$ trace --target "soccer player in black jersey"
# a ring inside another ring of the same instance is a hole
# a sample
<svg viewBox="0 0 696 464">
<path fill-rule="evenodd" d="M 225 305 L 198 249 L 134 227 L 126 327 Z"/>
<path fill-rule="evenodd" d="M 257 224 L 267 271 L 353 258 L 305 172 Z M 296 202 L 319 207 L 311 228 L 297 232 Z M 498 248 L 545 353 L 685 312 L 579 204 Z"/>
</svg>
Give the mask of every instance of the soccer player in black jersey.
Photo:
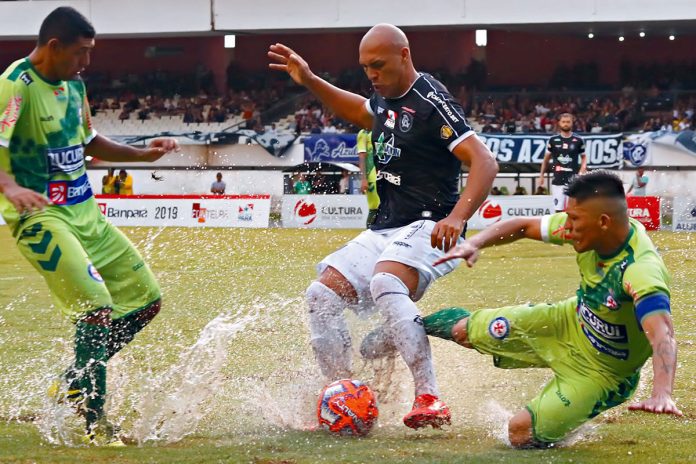
<svg viewBox="0 0 696 464">
<path fill-rule="evenodd" d="M 572 131 L 575 116 L 569 113 L 561 113 L 558 122 L 560 133 L 550 138 L 547 146 L 547 150 L 541 166 L 539 184 L 544 185 L 544 174 L 551 159 L 553 175 L 551 189 L 551 193 L 553 197 L 555 211 L 560 212 L 566 210 L 567 200 L 564 190 L 571 178 L 576 174 L 582 174 L 586 172 L 587 161 L 584 140 Z"/>
<path fill-rule="evenodd" d="M 406 35 L 392 24 L 378 24 L 368 31 L 360 42 L 359 61 L 376 92 L 369 99 L 338 88 L 315 75 L 297 53 L 282 44 L 270 45 L 270 68 L 287 72 L 295 82 L 306 87 L 339 117 L 371 131 L 378 174 L 377 187 L 380 203 L 374 223 L 365 231 L 318 264 L 319 278 L 308 287 L 306 295 L 309 308 L 311 343 L 323 374 L 332 380 L 351 376 L 351 340 L 343 313 L 347 307 L 360 312 L 376 307 L 384 318 L 384 326 L 363 342 L 363 356 L 383 346 L 397 349 L 413 374 L 416 396 L 412 410 L 403 419 L 408 427 L 440 426 L 450 422 L 449 408 L 439 399 L 429 343 L 415 304 L 433 281 L 454 269 L 459 261 L 432 266 L 435 260 L 462 240 L 465 224 L 487 196 L 498 170 L 495 158 L 467 124 L 461 107 L 442 84 L 429 75 L 417 72 L 412 62 Z M 467 185 L 460 196 L 458 181 L 462 162 L 470 168 Z"/>
</svg>

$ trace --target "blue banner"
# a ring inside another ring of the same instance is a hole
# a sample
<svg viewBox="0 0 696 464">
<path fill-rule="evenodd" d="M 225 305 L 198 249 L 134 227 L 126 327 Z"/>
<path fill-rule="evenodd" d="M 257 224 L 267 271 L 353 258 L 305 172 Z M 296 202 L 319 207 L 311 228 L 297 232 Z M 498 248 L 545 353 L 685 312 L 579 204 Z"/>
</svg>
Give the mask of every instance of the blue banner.
<svg viewBox="0 0 696 464">
<path fill-rule="evenodd" d="M 502 163 L 527 164 L 531 163 L 540 164 L 543 160 L 546 150 L 546 145 L 551 135 L 547 134 L 534 135 L 530 134 L 478 134 L 479 138 L 483 141 L 496 156 L 497 162 Z M 616 168 L 621 166 L 623 157 L 621 146 L 623 134 L 578 134 L 585 141 L 585 151 L 587 158 L 588 168 Z"/>
<path fill-rule="evenodd" d="M 529 134 L 493 134 L 487 133 L 478 135 L 494 154 L 500 163 L 526 164 L 540 164 L 543 160 L 546 150 L 546 145 L 552 134 L 535 135 Z M 318 134 L 304 138 L 305 162 L 337 162 L 358 163 L 358 157 L 355 147 L 357 138 L 355 134 Z M 588 168 L 616 168 L 621 166 L 623 157 L 621 146 L 623 134 L 593 134 L 579 135 L 585 142 L 585 151 L 588 157 Z"/>
<path fill-rule="evenodd" d="M 357 134 L 317 134 L 305 138 L 304 142 L 305 162 L 341 162 L 358 164 L 359 160 L 356 150 Z"/>
</svg>

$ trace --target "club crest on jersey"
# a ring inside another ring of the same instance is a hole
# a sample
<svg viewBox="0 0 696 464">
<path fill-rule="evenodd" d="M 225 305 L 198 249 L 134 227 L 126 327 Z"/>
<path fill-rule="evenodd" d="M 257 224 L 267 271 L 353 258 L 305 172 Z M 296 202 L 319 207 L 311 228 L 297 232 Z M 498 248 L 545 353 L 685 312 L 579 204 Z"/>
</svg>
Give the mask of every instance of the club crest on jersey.
<svg viewBox="0 0 696 464">
<path fill-rule="evenodd" d="M 395 127 L 396 122 L 397 114 L 395 111 L 391 110 L 387 110 L 387 118 L 384 123 L 384 126 L 390 129 L 394 129 Z"/>
<path fill-rule="evenodd" d="M 409 113 L 404 111 L 401 115 L 399 126 L 402 132 L 408 132 L 411 128 L 413 124 L 413 116 Z"/>
<path fill-rule="evenodd" d="M 488 329 L 489 334 L 496 339 L 501 340 L 508 336 L 510 329 L 510 325 L 508 320 L 504 317 L 498 317 L 490 322 Z"/>
<path fill-rule="evenodd" d="M 608 294 L 604 303 L 605 306 L 612 310 L 616 310 L 619 308 L 619 304 L 611 294 Z"/>
<path fill-rule="evenodd" d="M 440 135 L 442 139 L 446 140 L 450 138 L 453 134 L 454 133 L 452 128 L 447 125 L 442 125 L 440 131 Z"/>
<path fill-rule="evenodd" d="M 87 270 L 90 277 L 97 282 L 101 283 L 105 282 L 104 281 L 102 277 L 94 265 L 90 263 L 88 266 Z"/>
</svg>

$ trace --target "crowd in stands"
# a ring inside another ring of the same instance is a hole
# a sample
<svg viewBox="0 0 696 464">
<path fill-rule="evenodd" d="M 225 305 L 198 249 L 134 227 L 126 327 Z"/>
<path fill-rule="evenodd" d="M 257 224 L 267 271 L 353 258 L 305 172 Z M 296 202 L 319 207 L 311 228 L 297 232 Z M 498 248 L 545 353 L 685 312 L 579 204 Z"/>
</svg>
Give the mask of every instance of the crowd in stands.
<svg viewBox="0 0 696 464">
<path fill-rule="evenodd" d="M 556 116 L 567 111 L 576 116 L 575 131 L 589 133 L 660 130 L 677 131 L 694 128 L 694 108 L 696 104 L 696 93 L 689 94 L 682 89 L 696 89 L 696 61 L 689 64 L 621 65 L 622 88 L 606 89 L 599 84 L 599 70 L 594 63 L 583 63 L 572 66 L 559 66 L 546 85 L 535 89 L 485 89 L 486 71 L 484 64 L 473 60 L 465 72 L 457 74 L 440 69 L 432 73 L 450 89 L 454 97 L 462 103 L 469 121 L 476 130 L 489 133 L 545 133 L 555 131 Z M 185 123 L 224 123 L 234 116 L 241 116 L 242 127 L 263 132 L 272 121 L 294 113 L 285 127 L 299 134 L 356 132 L 357 128 L 341 120 L 282 74 L 273 72 L 247 73 L 232 65 L 228 71 L 227 92 L 218 94 L 211 72 L 200 66 L 193 74 L 181 75 L 159 72 L 143 75 L 130 75 L 116 79 L 97 74 L 88 76 L 92 113 L 106 110 L 117 111 L 119 119 L 145 120 L 167 116 L 181 117 Z M 366 96 L 371 93 L 371 85 L 360 69 L 350 69 L 336 77 L 324 76 L 338 86 Z M 265 117 L 270 109 L 281 102 L 295 98 L 284 113 Z"/>
</svg>

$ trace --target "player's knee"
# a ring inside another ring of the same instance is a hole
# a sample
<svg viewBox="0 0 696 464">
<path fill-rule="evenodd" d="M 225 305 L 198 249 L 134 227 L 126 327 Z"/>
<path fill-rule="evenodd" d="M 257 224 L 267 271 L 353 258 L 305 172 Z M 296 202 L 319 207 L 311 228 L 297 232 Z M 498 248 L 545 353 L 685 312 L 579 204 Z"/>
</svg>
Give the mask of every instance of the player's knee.
<svg viewBox="0 0 696 464">
<path fill-rule="evenodd" d="M 358 303 L 359 298 L 356 290 L 343 274 L 334 268 L 329 266 L 322 273 L 317 282 L 325 286 L 348 303 L 353 304 Z"/>
<path fill-rule="evenodd" d="M 319 281 L 313 281 L 306 290 L 305 296 L 310 314 L 335 310 L 335 306 L 328 303 L 337 297 L 336 292 L 321 282 Z"/>
<path fill-rule="evenodd" d="M 521 411 L 511 418 L 508 424 L 508 433 L 510 444 L 516 448 L 527 448 L 534 445 L 532 426 L 532 419 L 530 413 L 526 409 Z"/>
<path fill-rule="evenodd" d="M 408 289 L 401 279 L 392 274 L 383 272 L 377 272 L 372 278 L 370 282 L 370 290 L 373 300 L 376 304 L 380 298 L 388 295 L 399 294 L 403 294 L 408 297 L 409 293 Z"/>
</svg>

